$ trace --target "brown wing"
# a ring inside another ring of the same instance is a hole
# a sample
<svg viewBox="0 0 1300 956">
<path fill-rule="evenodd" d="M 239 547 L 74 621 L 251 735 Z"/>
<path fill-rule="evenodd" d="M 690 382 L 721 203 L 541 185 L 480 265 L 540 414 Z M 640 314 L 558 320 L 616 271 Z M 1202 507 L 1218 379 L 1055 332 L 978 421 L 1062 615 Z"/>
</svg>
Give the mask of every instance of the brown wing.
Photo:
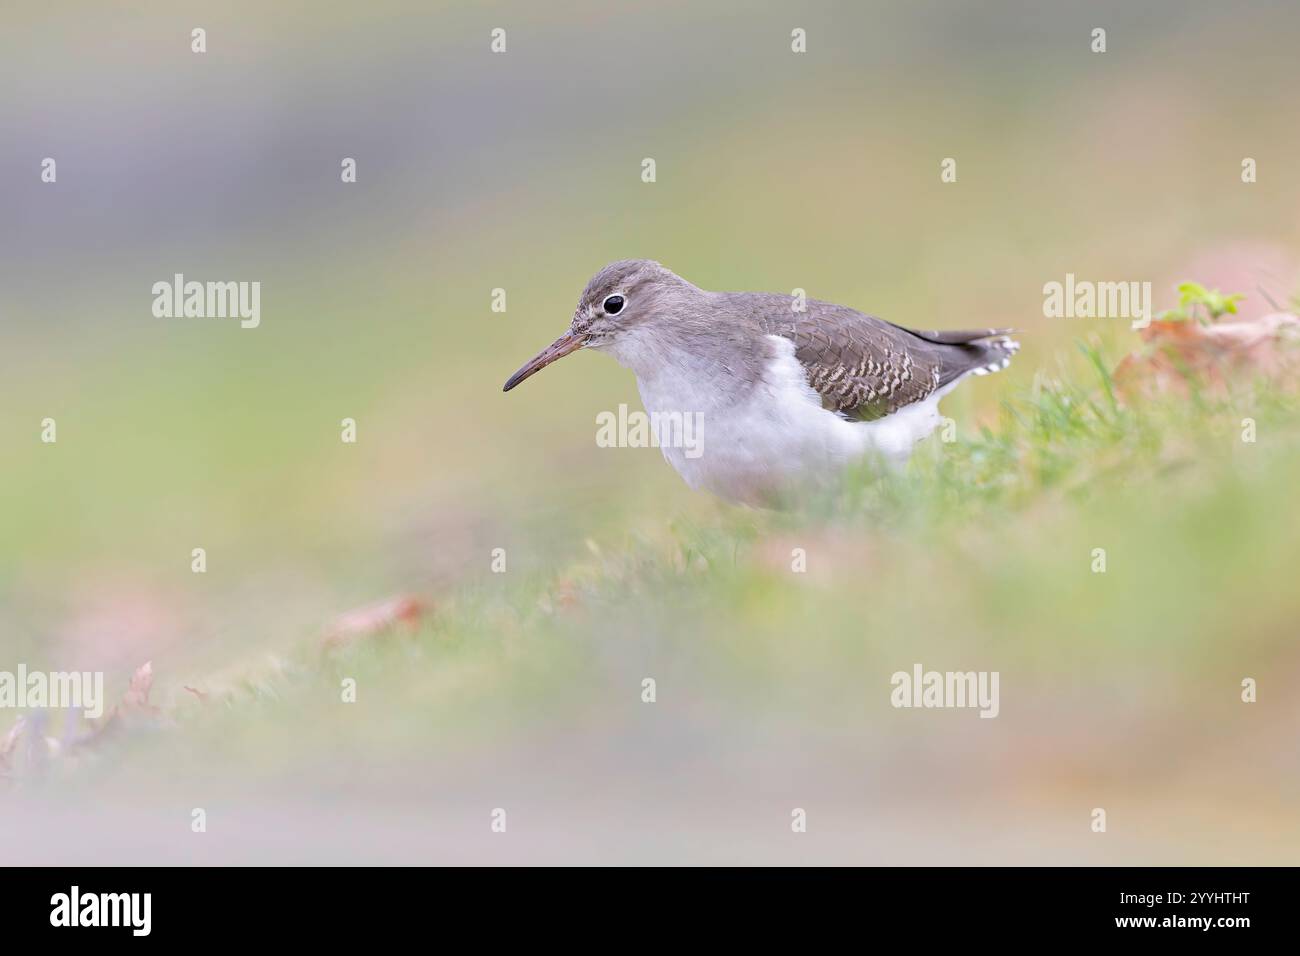
<svg viewBox="0 0 1300 956">
<path fill-rule="evenodd" d="M 811 387 L 819 393 L 825 408 L 857 418 L 870 419 L 882 417 L 923 399 L 966 373 L 988 371 L 1003 367 L 1017 346 L 998 330 L 915 332 L 848 308 L 809 300 L 806 313 L 793 313 L 788 296 L 762 296 L 766 301 L 759 311 L 769 332 L 792 340 Z"/>
</svg>

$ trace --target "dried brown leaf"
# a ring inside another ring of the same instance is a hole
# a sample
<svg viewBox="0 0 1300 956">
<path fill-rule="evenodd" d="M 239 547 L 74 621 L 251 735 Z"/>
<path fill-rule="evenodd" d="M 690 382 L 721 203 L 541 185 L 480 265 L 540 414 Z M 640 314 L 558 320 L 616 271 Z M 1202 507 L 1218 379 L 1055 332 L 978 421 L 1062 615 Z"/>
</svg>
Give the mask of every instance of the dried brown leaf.
<svg viewBox="0 0 1300 956">
<path fill-rule="evenodd" d="M 23 736 L 26 729 L 27 719 L 25 715 L 20 715 L 4 737 L 0 739 L 0 777 L 7 777 L 11 775 L 18 745 Z"/>
<path fill-rule="evenodd" d="M 148 700 L 153 680 L 152 661 L 146 661 L 133 675 L 120 705 L 125 709 L 140 710 L 152 712 L 157 712 L 158 708 L 150 704 Z"/>
<path fill-rule="evenodd" d="M 1300 350 L 1294 346 L 1300 339 L 1300 317 L 1289 313 L 1273 312 L 1252 320 L 1225 322 L 1203 325 L 1195 321 L 1155 321 L 1140 332 L 1145 345 L 1143 350 L 1126 357 L 1115 370 L 1114 379 L 1121 394 L 1130 399 L 1154 391 L 1172 390 L 1185 395 L 1194 385 L 1202 390 L 1222 391 L 1230 381 L 1247 380 L 1260 376 L 1276 380 L 1291 380 L 1300 363 Z"/>
<path fill-rule="evenodd" d="M 139 716 L 157 717 L 162 709 L 148 702 L 153 680 L 152 661 L 147 661 L 134 672 L 122 700 L 96 722 L 90 731 L 72 742 L 77 746 L 90 746 L 98 744 L 117 732 L 129 720 Z"/>
<path fill-rule="evenodd" d="M 0 760 L 7 758 L 14 750 L 24 731 L 26 723 L 26 715 L 20 715 L 4 737 L 0 739 Z"/>
<path fill-rule="evenodd" d="M 424 601 L 408 595 L 402 595 L 349 611 L 342 615 L 327 629 L 323 641 L 325 647 L 330 648 L 345 645 L 399 628 L 413 631 L 426 611 Z"/>
</svg>

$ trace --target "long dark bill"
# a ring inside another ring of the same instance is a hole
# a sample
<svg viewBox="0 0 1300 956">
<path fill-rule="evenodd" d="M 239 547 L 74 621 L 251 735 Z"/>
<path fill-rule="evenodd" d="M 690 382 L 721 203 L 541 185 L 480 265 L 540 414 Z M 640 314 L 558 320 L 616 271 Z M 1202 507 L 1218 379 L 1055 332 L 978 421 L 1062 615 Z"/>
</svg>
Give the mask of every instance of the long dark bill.
<svg viewBox="0 0 1300 956">
<path fill-rule="evenodd" d="M 502 391 L 508 392 L 523 381 L 557 360 L 583 347 L 586 343 L 586 337 L 567 332 L 525 364 L 506 381 Z"/>
</svg>

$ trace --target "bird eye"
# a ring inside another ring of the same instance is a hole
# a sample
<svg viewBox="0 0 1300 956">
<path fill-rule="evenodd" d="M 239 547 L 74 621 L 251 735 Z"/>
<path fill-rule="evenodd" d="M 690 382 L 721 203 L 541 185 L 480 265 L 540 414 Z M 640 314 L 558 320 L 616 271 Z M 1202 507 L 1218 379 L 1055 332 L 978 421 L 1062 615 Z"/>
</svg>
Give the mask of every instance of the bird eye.
<svg viewBox="0 0 1300 956">
<path fill-rule="evenodd" d="M 623 309 L 625 302 L 624 296 L 618 295 L 611 295 L 605 299 L 602 306 L 605 313 L 609 315 L 616 315 Z"/>
</svg>

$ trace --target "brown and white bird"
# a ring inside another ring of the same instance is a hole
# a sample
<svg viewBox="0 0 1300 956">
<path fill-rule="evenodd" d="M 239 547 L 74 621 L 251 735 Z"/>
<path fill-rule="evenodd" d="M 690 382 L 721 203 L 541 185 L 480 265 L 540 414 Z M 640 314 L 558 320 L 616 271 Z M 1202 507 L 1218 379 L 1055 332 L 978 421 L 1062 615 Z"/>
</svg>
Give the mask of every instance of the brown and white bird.
<svg viewBox="0 0 1300 956">
<path fill-rule="evenodd" d="M 620 260 L 604 267 L 587 283 L 567 332 L 509 377 L 505 392 L 561 357 L 584 347 L 608 353 L 635 374 L 643 402 L 652 416 L 696 415 L 702 429 L 698 452 L 661 442 L 662 453 L 689 485 L 734 500 L 763 503 L 809 480 L 837 474 L 853 460 L 873 452 L 892 462 L 905 462 L 915 445 L 939 424 L 938 401 L 967 376 L 1004 369 L 1019 346 L 1001 330 L 916 332 L 842 306 L 777 294 L 704 291 L 651 260 Z"/>
</svg>

